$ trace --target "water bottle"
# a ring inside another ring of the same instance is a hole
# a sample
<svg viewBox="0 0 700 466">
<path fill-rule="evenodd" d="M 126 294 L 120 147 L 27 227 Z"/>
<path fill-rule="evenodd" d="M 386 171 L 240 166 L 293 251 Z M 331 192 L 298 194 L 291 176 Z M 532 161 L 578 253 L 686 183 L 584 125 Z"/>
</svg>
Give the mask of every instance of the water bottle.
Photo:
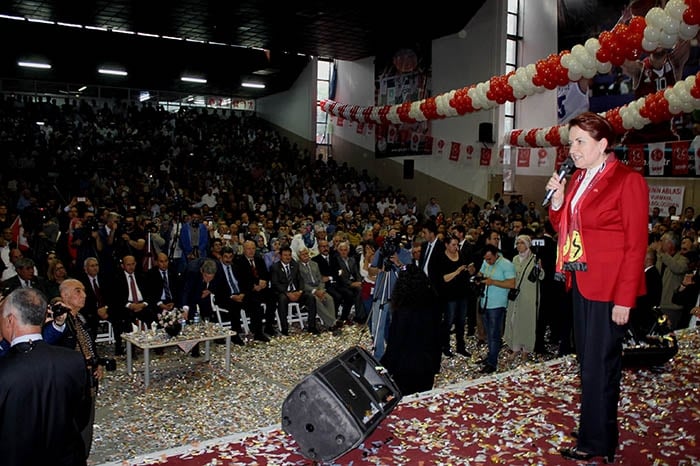
<svg viewBox="0 0 700 466">
<path fill-rule="evenodd" d="M 197 326 L 200 322 L 200 316 L 199 309 L 197 308 L 194 315 L 193 319 L 193 323 Z"/>
</svg>

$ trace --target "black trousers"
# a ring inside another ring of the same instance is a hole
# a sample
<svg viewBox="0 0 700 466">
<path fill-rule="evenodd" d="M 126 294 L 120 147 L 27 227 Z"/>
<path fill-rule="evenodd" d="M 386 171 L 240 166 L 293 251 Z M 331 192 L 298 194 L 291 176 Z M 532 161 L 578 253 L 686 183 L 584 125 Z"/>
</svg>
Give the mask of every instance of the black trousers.
<svg viewBox="0 0 700 466">
<path fill-rule="evenodd" d="M 586 452 L 598 455 L 607 455 L 615 452 L 618 444 L 617 408 L 619 399 L 622 364 L 622 343 L 627 326 L 620 326 L 612 321 L 612 313 L 613 303 L 588 300 L 579 292 L 574 273 L 573 288 L 573 318 L 576 353 L 580 366 L 581 389 L 578 448 Z"/>
</svg>

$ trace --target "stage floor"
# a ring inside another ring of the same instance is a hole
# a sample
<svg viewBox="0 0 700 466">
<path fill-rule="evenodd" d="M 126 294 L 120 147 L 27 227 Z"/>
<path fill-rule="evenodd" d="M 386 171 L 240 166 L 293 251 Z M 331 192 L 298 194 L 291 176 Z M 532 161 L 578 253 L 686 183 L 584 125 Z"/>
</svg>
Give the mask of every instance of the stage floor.
<svg viewBox="0 0 700 466">
<path fill-rule="evenodd" d="M 89 463 L 119 466 L 154 464 L 201 466 L 250 464 L 301 465 L 312 464 L 298 453 L 296 442 L 280 429 L 281 402 L 302 378 L 349 347 L 358 344 L 369 347 L 371 335 L 356 325 L 336 337 L 327 332 L 317 337 L 297 331 L 292 336 L 275 339 L 269 344 L 252 343 L 244 347 L 234 346 L 232 371 L 226 372 L 216 352 L 223 352 L 223 345 L 214 345 L 211 364 L 172 349 L 154 359 L 150 388 L 144 391 L 142 374 L 126 375 L 123 358 L 119 359 L 117 371 L 108 373 L 100 388 L 93 448 Z M 573 442 L 567 435 L 576 425 L 578 378 L 575 358 L 570 356 L 515 363 L 502 358 L 498 373 L 481 378 L 476 361 L 483 356 L 486 348 L 469 339 L 472 357 L 443 358 L 443 368 L 433 391 L 405 398 L 358 447 L 337 460 L 337 464 L 369 465 L 434 464 L 563 464 L 556 450 Z M 660 369 L 625 369 L 620 407 L 621 446 L 616 464 L 680 465 L 700 462 L 700 448 L 697 444 L 700 417 L 698 357 L 700 350 L 700 335 L 695 331 L 679 334 L 680 353 Z"/>
</svg>

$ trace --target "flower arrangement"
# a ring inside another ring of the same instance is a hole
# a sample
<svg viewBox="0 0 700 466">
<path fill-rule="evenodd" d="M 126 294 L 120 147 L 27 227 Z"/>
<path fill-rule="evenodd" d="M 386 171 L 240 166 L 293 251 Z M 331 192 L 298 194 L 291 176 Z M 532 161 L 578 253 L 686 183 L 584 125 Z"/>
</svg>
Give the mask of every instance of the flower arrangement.
<svg viewBox="0 0 700 466">
<path fill-rule="evenodd" d="M 158 323 L 162 328 L 166 329 L 180 326 L 180 320 L 184 318 L 184 312 L 178 308 L 174 308 L 170 310 L 165 310 L 158 314 Z"/>
</svg>

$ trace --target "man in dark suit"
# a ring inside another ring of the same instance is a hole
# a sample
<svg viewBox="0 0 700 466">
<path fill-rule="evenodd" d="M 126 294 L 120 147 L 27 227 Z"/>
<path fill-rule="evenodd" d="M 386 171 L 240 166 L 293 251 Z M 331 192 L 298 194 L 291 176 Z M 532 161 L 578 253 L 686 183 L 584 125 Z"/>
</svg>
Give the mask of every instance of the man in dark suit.
<svg viewBox="0 0 700 466">
<path fill-rule="evenodd" d="M 259 335 L 263 337 L 267 335 L 274 336 L 279 333 L 274 327 L 277 301 L 274 293 L 269 286 L 270 274 L 262 257 L 256 253 L 256 245 L 254 241 L 248 240 L 243 243 L 243 254 L 234 259 L 234 265 L 241 277 L 242 289 L 245 294 L 243 306 L 251 320 L 251 326 L 254 336 Z M 262 304 L 266 305 L 264 315 L 262 309 Z M 257 338 L 264 342 L 266 338 Z M 263 330 L 263 316 L 265 321 Z"/>
<path fill-rule="evenodd" d="M 147 300 L 144 276 L 137 272 L 137 264 L 135 256 L 127 255 L 122 258 L 121 269 L 116 275 L 113 282 L 113 291 L 109 299 L 109 309 L 114 315 L 115 349 L 115 354 L 124 354 L 121 336 L 121 332 L 131 332 L 131 325 L 139 321 L 149 326 L 156 318 L 155 312 Z"/>
<path fill-rule="evenodd" d="M 287 318 L 288 303 L 295 302 L 301 306 L 306 306 L 308 313 L 308 319 L 309 331 L 314 334 L 320 333 L 315 323 L 316 317 L 316 312 L 315 301 L 313 296 L 303 291 L 303 284 L 299 272 L 299 266 L 292 258 L 292 251 L 290 247 L 285 245 L 280 248 L 280 261 L 272 265 L 270 272 L 272 289 L 277 294 L 278 300 L 278 313 L 282 327 L 281 331 L 284 336 L 289 335 L 289 326 Z"/>
<path fill-rule="evenodd" d="M 358 264 L 354 257 L 350 257 L 350 246 L 349 242 L 345 241 L 338 244 L 337 249 L 338 255 L 336 261 L 338 268 L 336 290 L 340 291 L 342 302 L 342 312 L 339 320 L 347 322 L 349 319 L 349 314 L 352 306 L 355 306 L 355 313 L 354 322 L 362 324 L 365 323 L 367 317 L 361 297 L 361 290 L 362 282 Z"/>
<path fill-rule="evenodd" d="M 0 410 L 3 414 L 0 418 L 0 460 L 4 466 L 45 465 L 77 466 L 86 464 L 85 447 L 80 432 L 87 425 L 90 405 L 88 377 L 82 356 L 74 350 L 46 344 L 42 339 L 41 328 L 45 320 L 47 304 L 44 297 L 36 289 L 22 288 L 10 294 L 5 300 L 0 310 L 0 335 L 13 344 L 6 357 L 0 358 Z"/>
<path fill-rule="evenodd" d="M 85 292 L 86 296 L 85 305 L 80 312 L 85 317 L 87 326 L 93 341 L 96 337 L 100 320 L 110 320 L 113 326 L 115 325 L 108 311 L 108 297 L 110 293 L 109 289 L 111 282 L 101 271 L 100 265 L 97 258 L 93 257 L 89 257 L 84 260 L 83 267 L 84 274 L 79 278 L 85 287 Z"/>
<path fill-rule="evenodd" d="M 16 270 L 17 274 L 9 278 L 2 283 L 2 289 L 9 293 L 15 289 L 29 287 L 38 289 L 46 295 L 48 290 L 47 282 L 43 277 L 35 276 L 35 262 L 31 259 L 22 257 L 16 261 L 14 265 Z"/>
<path fill-rule="evenodd" d="M 653 248 L 649 248 L 646 253 L 645 258 L 645 273 L 646 293 L 637 297 L 636 304 L 630 315 L 630 328 L 637 339 L 641 340 L 648 334 L 658 317 L 653 308 L 660 305 L 662 288 L 662 278 L 656 265 L 657 259 L 657 253 Z"/>
<path fill-rule="evenodd" d="M 180 306 L 185 312 L 185 317 L 189 322 L 193 322 L 198 311 L 202 320 L 211 320 L 213 317 L 212 296 L 215 294 L 217 267 L 216 261 L 210 258 L 200 258 L 189 262 L 185 270 L 184 285 L 180 300 Z M 196 357 L 200 356 L 198 343 L 191 351 L 191 356 Z"/>
<path fill-rule="evenodd" d="M 247 292 L 248 284 L 242 279 L 242 275 L 233 264 L 234 258 L 234 251 L 229 245 L 221 249 L 221 259 L 217 261 L 217 268 L 215 290 L 215 304 L 227 311 L 222 317 L 222 321 L 230 321 L 232 331 L 238 332 L 231 340 L 238 345 L 244 345 L 244 340 L 240 337 L 243 333 L 241 328 L 240 313 L 243 308 Z M 254 338 L 259 341 L 269 342 L 269 338 L 262 333 L 262 323 L 260 319 L 253 325 L 254 319 L 251 318 L 253 328 Z"/>
<path fill-rule="evenodd" d="M 442 253 L 444 256 L 445 248 L 444 242 L 439 240 L 437 236 L 438 230 L 436 223 L 432 220 L 428 220 L 423 224 L 422 232 L 425 239 L 421 252 L 419 266 L 429 278 L 433 292 L 437 294 L 437 290 L 441 289 L 442 277 L 435 266 Z"/>
<path fill-rule="evenodd" d="M 156 257 L 156 264 L 147 271 L 145 277 L 145 299 L 150 303 L 154 303 L 156 315 L 166 311 L 172 310 L 179 298 L 180 286 L 178 286 L 177 277 L 174 271 L 170 269 L 170 262 L 167 254 L 163 253 L 158 253 Z"/>
<path fill-rule="evenodd" d="M 338 272 L 337 259 L 335 255 L 331 253 L 329 242 L 325 238 L 318 241 L 319 254 L 310 259 L 318 264 L 321 275 L 326 291 L 334 299 L 335 311 L 337 317 L 339 314 L 339 310 L 343 300 L 342 294 L 336 288 L 337 282 L 336 278 Z"/>
</svg>

